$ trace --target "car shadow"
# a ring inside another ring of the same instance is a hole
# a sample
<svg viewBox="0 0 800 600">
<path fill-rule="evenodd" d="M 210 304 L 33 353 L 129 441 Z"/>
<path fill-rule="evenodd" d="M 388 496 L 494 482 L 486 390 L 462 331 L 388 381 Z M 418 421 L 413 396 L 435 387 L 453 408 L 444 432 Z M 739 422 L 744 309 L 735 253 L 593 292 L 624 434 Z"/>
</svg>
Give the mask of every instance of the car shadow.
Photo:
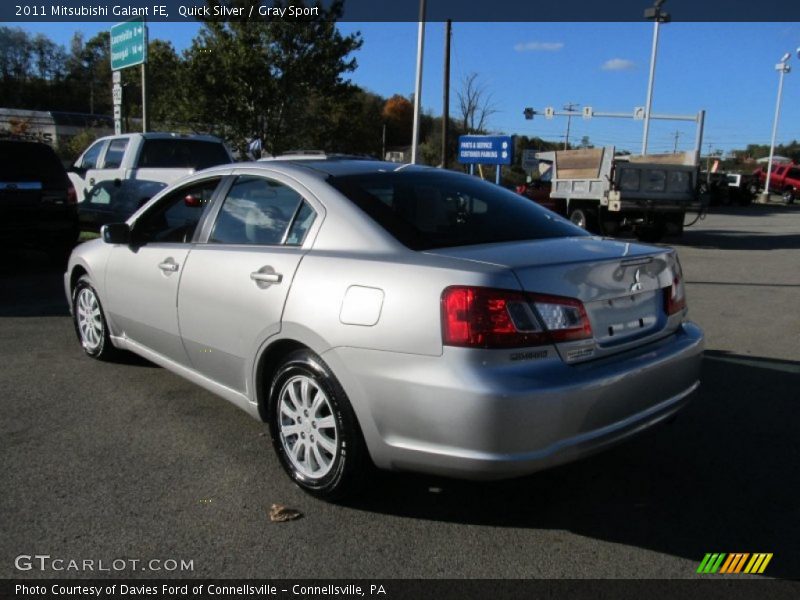
<svg viewBox="0 0 800 600">
<path fill-rule="evenodd" d="M 674 241 L 674 245 L 698 248 L 707 248 L 725 250 L 787 250 L 800 249 L 800 234 L 767 234 L 760 232 L 733 230 L 695 230 L 687 229 L 682 238 Z"/>
<path fill-rule="evenodd" d="M 56 262 L 43 251 L 24 249 L 10 251 L 4 264 L 0 266 L 0 284 L 4 293 L 0 295 L 0 317 L 49 317 L 53 316 L 68 317 L 70 313 L 64 288 L 63 274 L 66 267 L 66 259 L 62 265 Z M 151 367 L 155 368 L 158 366 L 143 358 L 130 352 L 121 352 L 114 356 L 113 362 L 134 366 Z"/>
<path fill-rule="evenodd" d="M 728 206 L 713 206 L 708 211 L 709 214 L 720 214 L 732 216 L 762 217 L 786 214 L 795 211 L 800 210 L 800 206 L 796 203 L 790 205 L 770 203 L 772 204 L 760 204 L 754 203 L 749 205 L 743 206 L 730 205 Z"/>
<path fill-rule="evenodd" d="M 0 296 L 0 317 L 67 316 L 69 311 L 63 285 L 63 273 L 66 267 L 66 256 L 62 262 L 55 260 L 44 251 L 24 248 L 6 249 L 5 259 L 0 266 L 0 285 L 4 292 Z"/>
<path fill-rule="evenodd" d="M 609 451 L 572 464 L 516 480 L 493 483 L 475 483 L 403 474 L 377 474 L 370 483 L 368 492 L 350 506 L 355 509 L 407 517 L 485 526 L 566 530 L 580 535 L 700 561 L 706 552 L 774 552 L 768 575 L 792 579 L 800 576 L 800 556 L 796 551 L 796 524 L 800 516 L 800 445 L 797 385 L 800 363 L 711 352 L 705 353 L 702 387 L 673 423 L 658 426 Z"/>
</svg>

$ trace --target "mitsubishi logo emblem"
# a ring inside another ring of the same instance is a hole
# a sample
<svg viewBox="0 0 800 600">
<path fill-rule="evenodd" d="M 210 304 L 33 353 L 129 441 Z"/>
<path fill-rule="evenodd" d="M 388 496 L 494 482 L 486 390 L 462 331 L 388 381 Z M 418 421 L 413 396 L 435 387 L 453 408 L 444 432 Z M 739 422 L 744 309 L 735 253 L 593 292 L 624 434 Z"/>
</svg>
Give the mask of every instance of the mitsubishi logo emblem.
<svg viewBox="0 0 800 600">
<path fill-rule="evenodd" d="M 640 269 L 636 269 L 634 276 L 634 280 L 630 288 L 630 293 L 642 291 L 643 287 L 640 281 Z"/>
</svg>

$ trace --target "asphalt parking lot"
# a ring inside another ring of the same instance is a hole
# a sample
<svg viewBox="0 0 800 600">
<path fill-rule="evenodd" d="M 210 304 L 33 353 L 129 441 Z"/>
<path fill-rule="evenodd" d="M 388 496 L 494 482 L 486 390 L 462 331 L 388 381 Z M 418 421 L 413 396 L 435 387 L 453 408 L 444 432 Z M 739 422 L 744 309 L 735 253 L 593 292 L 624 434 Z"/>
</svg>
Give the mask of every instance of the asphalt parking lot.
<svg viewBox="0 0 800 600">
<path fill-rule="evenodd" d="M 800 578 L 796 526 L 800 519 L 800 250 L 800 208 L 770 205 L 735 208 L 713 214 L 688 230 L 678 245 L 688 287 L 690 315 L 708 334 L 702 386 L 680 418 L 588 460 L 519 480 L 483 485 L 393 473 L 375 477 L 365 497 L 347 506 L 330 505 L 308 497 L 288 482 L 271 450 L 265 428 L 229 404 L 174 375 L 137 358 L 114 364 L 94 362 L 82 354 L 67 312 L 59 271 L 32 252 L 8 258 L 0 269 L 0 389 L 2 393 L 0 496 L 0 577 L 92 576 L 88 573 L 15 570 L 14 561 L 21 554 L 110 561 L 116 558 L 193 560 L 192 572 L 120 572 L 124 576 L 263 577 L 276 578 L 530 578 L 535 577 L 690 578 L 706 552 L 774 552 L 766 576 Z M 300 509 L 304 517 L 292 522 L 272 523 L 266 513 L 273 502 Z"/>
</svg>

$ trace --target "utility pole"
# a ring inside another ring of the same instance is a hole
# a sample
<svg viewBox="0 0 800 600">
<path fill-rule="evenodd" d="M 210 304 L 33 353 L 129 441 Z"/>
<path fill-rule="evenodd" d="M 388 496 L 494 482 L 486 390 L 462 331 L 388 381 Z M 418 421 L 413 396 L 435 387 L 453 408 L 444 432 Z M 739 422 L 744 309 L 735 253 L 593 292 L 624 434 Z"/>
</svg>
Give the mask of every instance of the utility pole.
<svg viewBox="0 0 800 600">
<path fill-rule="evenodd" d="M 682 133 L 678 130 L 677 129 L 674 133 L 674 143 L 673 154 L 677 154 L 678 141 L 681 134 Z"/>
<path fill-rule="evenodd" d="M 580 104 L 573 103 L 569 103 L 563 107 L 569 113 L 567 116 L 567 124 L 566 133 L 565 137 L 564 150 L 568 149 L 570 133 L 570 129 L 572 113 Z"/>
<path fill-rule="evenodd" d="M 444 63 L 443 94 L 442 138 L 441 155 L 441 163 L 443 170 L 448 168 L 447 160 L 448 136 L 449 124 L 449 99 L 450 77 L 450 55 L 452 27 L 452 22 L 449 18 L 445 24 L 445 54 Z"/>
</svg>

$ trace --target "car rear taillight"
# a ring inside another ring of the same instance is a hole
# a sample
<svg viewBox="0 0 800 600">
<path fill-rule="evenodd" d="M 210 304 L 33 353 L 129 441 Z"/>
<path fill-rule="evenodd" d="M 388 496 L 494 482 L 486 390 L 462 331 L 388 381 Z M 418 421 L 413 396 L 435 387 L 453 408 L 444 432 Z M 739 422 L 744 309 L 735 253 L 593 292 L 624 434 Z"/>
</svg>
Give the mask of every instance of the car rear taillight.
<svg viewBox="0 0 800 600">
<path fill-rule="evenodd" d="M 534 294 L 530 296 L 536 310 L 554 342 L 575 341 L 592 337 L 592 331 L 588 316 L 581 300 L 563 297 Z"/>
<path fill-rule="evenodd" d="M 592 335 L 590 324 L 582 303 L 575 299 L 553 296 L 533 295 L 515 291 L 478 287 L 454 286 L 444 290 L 441 301 L 443 340 L 444 345 L 486 348 L 502 348 L 536 346 L 550 343 L 588 338 Z"/>
<path fill-rule="evenodd" d="M 664 309 L 667 315 L 673 315 L 685 309 L 687 305 L 682 273 L 680 263 L 676 261 L 674 269 L 673 282 L 669 287 L 663 288 L 663 303 Z"/>
<path fill-rule="evenodd" d="M 70 185 L 67 188 L 67 204 L 72 205 L 77 204 L 77 195 L 74 186 Z"/>
<path fill-rule="evenodd" d="M 685 290 L 681 275 L 675 274 L 672 285 L 663 289 L 664 299 L 664 309 L 667 315 L 672 315 L 677 313 L 686 308 L 686 301 Z"/>
</svg>

